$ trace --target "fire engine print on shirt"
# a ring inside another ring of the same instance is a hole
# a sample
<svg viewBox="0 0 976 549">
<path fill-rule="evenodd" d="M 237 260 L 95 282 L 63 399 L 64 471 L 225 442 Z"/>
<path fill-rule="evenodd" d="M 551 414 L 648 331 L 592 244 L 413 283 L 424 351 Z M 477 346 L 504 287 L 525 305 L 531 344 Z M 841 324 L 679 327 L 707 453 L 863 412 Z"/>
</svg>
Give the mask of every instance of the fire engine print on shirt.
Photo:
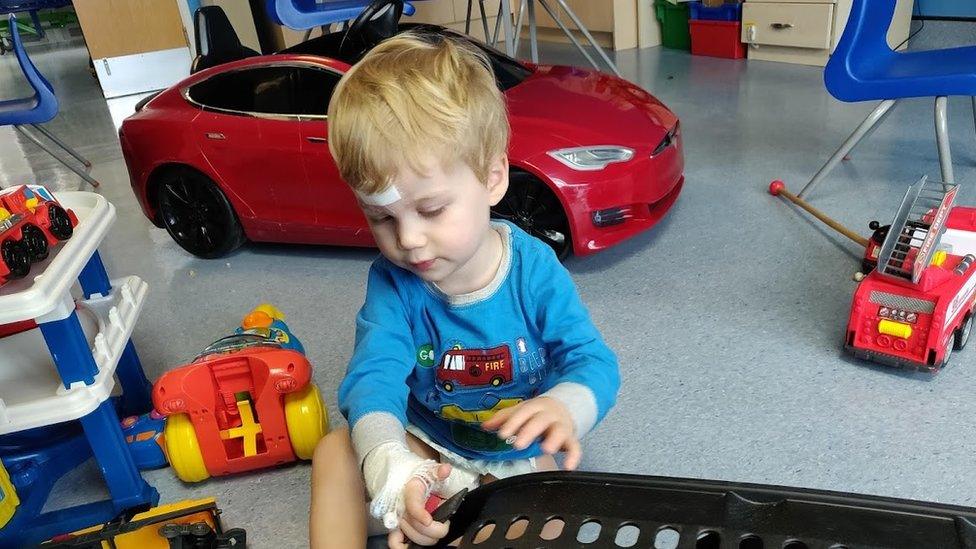
<svg viewBox="0 0 976 549">
<path fill-rule="evenodd" d="M 463 349 L 456 345 L 444 354 L 436 372 L 436 383 L 447 394 L 470 389 L 498 388 L 513 382 L 514 376 L 512 356 L 508 345 L 503 344 L 489 349 Z"/>
</svg>

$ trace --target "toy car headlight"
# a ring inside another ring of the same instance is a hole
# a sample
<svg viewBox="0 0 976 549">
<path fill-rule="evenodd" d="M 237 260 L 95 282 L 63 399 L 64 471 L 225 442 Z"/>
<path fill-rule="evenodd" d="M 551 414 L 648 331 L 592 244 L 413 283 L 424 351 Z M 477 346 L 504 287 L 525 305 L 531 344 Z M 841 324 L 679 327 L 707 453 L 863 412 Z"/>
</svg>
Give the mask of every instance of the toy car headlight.
<svg viewBox="0 0 976 549">
<path fill-rule="evenodd" d="M 561 149 L 547 152 L 550 156 L 558 160 L 572 169 L 583 171 L 601 170 L 611 163 L 625 162 L 633 158 L 634 152 L 631 148 L 619 146 L 594 146 L 592 147 L 584 147 Z"/>
</svg>

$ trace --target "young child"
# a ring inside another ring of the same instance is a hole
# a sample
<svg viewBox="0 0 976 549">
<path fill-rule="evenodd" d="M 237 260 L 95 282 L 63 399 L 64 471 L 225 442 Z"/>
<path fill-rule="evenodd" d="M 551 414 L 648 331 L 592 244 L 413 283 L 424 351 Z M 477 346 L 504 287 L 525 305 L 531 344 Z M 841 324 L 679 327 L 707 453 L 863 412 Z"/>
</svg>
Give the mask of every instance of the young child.
<svg viewBox="0 0 976 549">
<path fill-rule="evenodd" d="M 448 525 L 434 521 L 424 506 L 431 492 L 445 498 L 482 481 L 557 467 L 552 455 L 565 451 L 564 468 L 575 469 L 581 457 L 579 439 L 599 422 L 615 401 L 620 382 L 616 360 L 593 325 L 568 274 L 549 247 L 511 224 L 490 221 L 490 208 L 503 198 L 508 187 L 508 121 L 504 102 L 485 55 L 459 37 L 405 33 L 379 44 L 341 79 L 329 106 L 329 145 L 343 179 L 354 189 L 382 255 L 369 270 L 365 302 L 357 316 L 355 347 L 346 376 L 339 389 L 339 405 L 351 429 L 333 431 L 319 445 L 314 456 L 310 534 L 313 547 L 363 547 L 366 536 L 388 531 L 390 547 L 406 547 L 410 540 L 427 546 L 446 536 Z"/>
</svg>

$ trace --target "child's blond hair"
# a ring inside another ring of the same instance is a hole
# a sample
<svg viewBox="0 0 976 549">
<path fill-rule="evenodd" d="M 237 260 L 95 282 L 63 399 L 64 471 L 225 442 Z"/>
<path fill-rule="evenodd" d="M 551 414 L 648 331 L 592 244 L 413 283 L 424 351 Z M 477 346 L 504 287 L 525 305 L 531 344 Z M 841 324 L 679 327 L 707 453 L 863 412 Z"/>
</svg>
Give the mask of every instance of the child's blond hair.
<svg viewBox="0 0 976 549">
<path fill-rule="evenodd" d="M 336 88 L 329 106 L 329 146 L 342 178 L 355 190 L 369 194 L 384 191 L 394 176 L 405 167 L 424 175 L 424 161 L 431 158 L 445 165 L 461 160 L 467 164 L 481 181 L 486 181 L 491 160 L 507 152 L 509 125 L 503 97 L 496 83 L 486 55 L 460 37 L 404 32 L 379 44 L 345 74 Z"/>
</svg>

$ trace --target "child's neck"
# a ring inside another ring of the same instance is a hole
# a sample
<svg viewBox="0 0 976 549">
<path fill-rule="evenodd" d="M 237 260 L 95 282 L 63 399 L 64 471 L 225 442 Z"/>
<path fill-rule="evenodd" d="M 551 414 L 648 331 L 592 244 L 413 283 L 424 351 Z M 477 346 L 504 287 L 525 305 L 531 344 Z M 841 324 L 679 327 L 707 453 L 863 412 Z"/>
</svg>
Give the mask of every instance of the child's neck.
<svg viewBox="0 0 976 549">
<path fill-rule="evenodd" d="M 457 281 L 444 281 L 437 287 L 446 294 L 454 296 L 471 293 L 485 288 L 493 281 L 502 263 L 504 245 L 502 241 L 502 236 L 495 227 L 491 226 L 479 251 L 469 260 L 469 264 L 464 266 L 464 270 L 471 270 L 467 273 L 456 273 L 463 276 L 455 277 Z"/>
</svg>

